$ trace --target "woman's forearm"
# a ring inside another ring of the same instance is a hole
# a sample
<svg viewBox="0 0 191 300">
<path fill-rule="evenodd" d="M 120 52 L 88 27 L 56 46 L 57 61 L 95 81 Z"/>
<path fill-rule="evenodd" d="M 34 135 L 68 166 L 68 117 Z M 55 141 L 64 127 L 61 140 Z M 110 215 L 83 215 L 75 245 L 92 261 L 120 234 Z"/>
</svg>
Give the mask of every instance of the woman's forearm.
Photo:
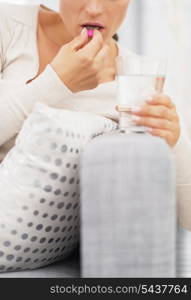
<svg viewBox="0 0 191 300">
<path fill-rule="evenodd" d="M 6 79 L 0 78 L 0 104 L 1 108 L 0 113 L 0 146 L 2 145 L 12 137 L 18 133 L 24 121 L 31 112 L 36 102 L 43 103 L 52 106 L 59 107 L 59 103 L 63 102 L 64 98 L 68 97 L 72 93 L 63 83 L 55 72 L 49 64 L 44 71 L 34 80 L 29 84 L 20 87 L 14 86 L 12 90 L 10 90 L 10 81 L 8 86 Z"/>
</svg>

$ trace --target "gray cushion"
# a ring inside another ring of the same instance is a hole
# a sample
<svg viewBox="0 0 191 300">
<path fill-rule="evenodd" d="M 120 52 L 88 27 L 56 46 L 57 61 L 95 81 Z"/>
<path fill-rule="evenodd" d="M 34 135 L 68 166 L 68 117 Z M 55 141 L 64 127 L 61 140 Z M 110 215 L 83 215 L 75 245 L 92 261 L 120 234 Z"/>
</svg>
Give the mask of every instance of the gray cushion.
<svg viewBox="0 0 191 300">
<path fill-rule="evenodd" d="M 145 134 L 120 134 L 115 133 L 99 136 L 92 140 L 83 153 L 80 171 L 82 192 L 81 193 L 81 244 L 82 248 L 81 257 L 81 277 L 132 277 L 175 277 L 175 270 L 176 212 L 174 166 L 170 149 L 162 139 Z"/>
<path fill-rule="evenodd" d="M 38 268 L 38 269 L 16 272 L 2 273 L 0 274 L 0 278 L 56 278 L 60 277 L 73 278 L 79 278 L 80 276 L 80 253 L 79 246 L 71 253 L 72 254 L 63 260 L 45 267 Z"/>
</svg>

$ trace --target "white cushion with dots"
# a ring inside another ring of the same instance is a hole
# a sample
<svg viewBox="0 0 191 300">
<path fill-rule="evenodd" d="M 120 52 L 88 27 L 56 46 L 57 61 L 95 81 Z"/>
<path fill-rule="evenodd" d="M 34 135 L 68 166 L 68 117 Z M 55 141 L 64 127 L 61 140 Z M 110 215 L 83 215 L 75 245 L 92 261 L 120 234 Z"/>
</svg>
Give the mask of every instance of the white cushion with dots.
<svg viewBox="0 0 191 300">
<path fill-rule="evenodd" d="M 16 144 L 7 155 L 0 166 L 0 272 L 31 269 L 52 263 L 69 255 L 71 251 L 75 248 L 79 240 L 79 230 L 80 226 L 79 217 L 80 182 L 78 166 L 79 164 L 80 154 L 91 139 L 97 135 L 109 132 L 117 128 L 117 123 L 102 116 L 87 112 L 81 112 L 51 108 L 43 104 L 37 103 L 33 111 L 25 122 L 17 138 Z"/>
</svg>

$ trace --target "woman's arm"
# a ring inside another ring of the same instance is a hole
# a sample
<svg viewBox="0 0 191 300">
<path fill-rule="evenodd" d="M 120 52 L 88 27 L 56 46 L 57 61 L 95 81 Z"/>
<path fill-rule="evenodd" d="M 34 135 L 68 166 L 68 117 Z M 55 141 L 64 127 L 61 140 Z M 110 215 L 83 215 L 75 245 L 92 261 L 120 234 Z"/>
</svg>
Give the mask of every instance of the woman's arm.
<svg viewBox="0 0 191 300">
<path fill-rule="evenodd" d="M 191 231 L 191 142 L 187 133 L 187 132 L 182 119 L 181 126 L 181 133 L 179 139 L 177 143 L 173 149 L 173 152 L 176 164 L 176 171 L 177 191 L 177 213 L 180 225 L 186 229 Z"/>
<path fill-rule="evenodd" d="M 10 81 L 8 88 L 6 86 L 8 81 L 4 80 L 2 74 L 0 82 L 0 118 L 1 122 L 0 127 L 0 145 L 2 145 L 19 131 L 25 119 L 32 110 L 36 102 L 40 102 L 52 106 L 56 106 L 61 102 L 63 103 L 65 97 L 69 96 L 73 93 L 80 91 L 92 89 L 98 86 L 102 77 L 102 68 L 108 55 L 109 47 L 108 45 L 103 45 L 102 35 L 96 30 L 91 41 L 88 43 L 87 33 L 85 28 L 80 35 L 75 38 L 69 43 L 63 46 L 50 65 L 47 66 L 43 73 L 29 84 L 17 89 L 13 86 L 10 87 Z M 109 68 L 105 74 L 106 78 L 113 78 L 114 74 L 114 68 Z M 4 53 L 4 57 L 6 57 L 5 51 L 1 45 L 1 37 L 4 34 L 0 32 L 0 52 Z"/>
<path fill-rule="evenodd" d="M 55 72 L 50 65 L 47 65 L 46 69 L 35 79 L 29 84 L 22 86 L 10 85 L 10 81 L 3 79 L 3 75 L 1 72 L 0 79 L 0 146 L 3 144 L 16 134 L 18 133 L 21 128 L 24 121 L 27 117 L 32 111 L 34 106 L 38 102 L 43 103 L 55 107 L 59 107 L 59 103 L 63 103 L 64 99 L 65 98 L 69 97 L 72 93 L 63 83 Z M 0 69 L 2 64 L 0 59 Z"/>
<path fill-rule="evenodd" d="M 1 10 L 0 27 L 0 146 L 18 133 L 28 115 L 31 113 L 36 102 L 44 103 L 51 106 L 51 105 L 56 107 L 61 102 L 63 103 L 64 99 L 72 94 L 72 93 L 65 85 L 50 65 L 48 65 L 44 71 L 35 79 L 29 84 L 18 84 L 16 80 L 14 81 L 4 77 L 6 54 L 11 44 L 13 32 L 12 23 L 3 15 Z"/>
</svg>

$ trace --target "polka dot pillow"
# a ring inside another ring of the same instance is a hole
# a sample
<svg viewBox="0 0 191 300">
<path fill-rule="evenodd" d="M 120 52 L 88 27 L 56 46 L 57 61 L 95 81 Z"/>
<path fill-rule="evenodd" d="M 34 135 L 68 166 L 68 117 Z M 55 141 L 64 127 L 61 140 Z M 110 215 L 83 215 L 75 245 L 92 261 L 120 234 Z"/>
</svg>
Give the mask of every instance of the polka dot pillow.
<svg viewBox="0 0 191 300">
<path fill-rule="evenodd" d="M 24 124 L 17 138 L 15 147 L 8 153 L 0 166 L 0 272 L 16 271 L 20 270 L 37 268 L 67 257 L 76 246 L 79 240 L 79 232 L 80 228 L 79 215 L 80 185 L 79 170 L 79 164 L 80 154 L 84 149 L 87 143 L 97 135 L 109 132 L 117 128 L 117 124 L 113 121 L 104 117 L 91 113 L 57 109 L 38 103 Z"/>
</svg>

